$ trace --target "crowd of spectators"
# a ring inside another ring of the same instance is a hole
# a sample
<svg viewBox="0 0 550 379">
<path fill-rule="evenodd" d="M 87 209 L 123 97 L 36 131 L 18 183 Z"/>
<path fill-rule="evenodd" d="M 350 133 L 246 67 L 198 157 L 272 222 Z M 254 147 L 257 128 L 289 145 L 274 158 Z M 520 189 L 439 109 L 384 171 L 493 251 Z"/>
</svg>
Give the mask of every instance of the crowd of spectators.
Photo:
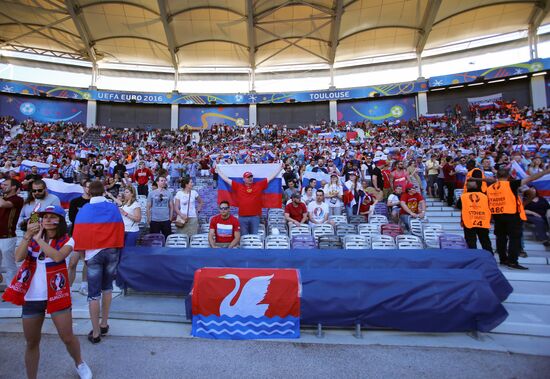
<svg viewBox="0 0 550 379">
<path fill-rule="evenodd" d="M 368 121 L 357 123 L 325 123 L 294 128 L 283 125 L 266 125 L 237 128 L 226 125 L 213 125 L 209 130 L 133 130 L 98 127 L 86 128 L 83 124 L 65 123 L 39 123 L 29 119 L 20 122 L 9 116 L 0 118 L 2 144 L 0 148 L 0 176 L 4 179 L 13 178 L 21 182 L 23 190 L 31 190 L 35 180 L 47 177 L 71 183 L 82 183 L 96 179 L 103 181 L 107 192 L 115 199 L 126 204 L 124 189 L 135 183 L 139 195 L 148 195 L 150 188 L 160 193 L 170 188 L 180 188 L 181 178 L 187 178 L 186 185 L 194 182 L 197 176 L 217 176 L 216 165 L 224 163 L 258 163 L 279 162 L 283 164 L 284 203 L 292 203 L 293 194 L 300 194 L 299 200 L 307 207 L 318 200 L 317 188 L 323 189 L 323 200 L 330 215 L 343 213 L 367 215 L 375 202 L 386 202 L 394 221 L 409 217 L 424 218 L 426 209 L 419 204 L 428 196 L 447 201 L 450 206 L 457 200 L 453 198 L 454 189 L 463 187 L 469 161 L 480 167 L 489 178 L 501 167 L 509 167 L 514 160 L 529 174 L 540 172 L 548 166 L 550 112 L 502 103 L 498 107 L 482 110 L 473 106 L 470 111 L 475 122 L 472 128 L 458 108 L 435 118 L 421 117 L 417 120 L 385 121 L 378 125 Z M 160 199 L 171 205 L 161 216 L 153 203 L 147 211 L 147 220 L 154 230 L 170 233 L 166 223 L 183 214 L 184 209 L 173 209 L 172 192 L 168 191 Z M 320 183 L 311 182 L 303 187 L 305 172 L 322 172 L 334 178 Z M 46 163 L 52 168 L 40 175 L 35 167 L 27 171 L 19 170 L 23 160 Z M 505 126 L 495 127 L 494 120 L 513 119 Z M 299 222 L 320 222 L 306 217 L 297 216 Z M 191 186 L 183 192 L 192 194 Z M 537 204 L 539 198 L 529 195 Z"/>
</svg>

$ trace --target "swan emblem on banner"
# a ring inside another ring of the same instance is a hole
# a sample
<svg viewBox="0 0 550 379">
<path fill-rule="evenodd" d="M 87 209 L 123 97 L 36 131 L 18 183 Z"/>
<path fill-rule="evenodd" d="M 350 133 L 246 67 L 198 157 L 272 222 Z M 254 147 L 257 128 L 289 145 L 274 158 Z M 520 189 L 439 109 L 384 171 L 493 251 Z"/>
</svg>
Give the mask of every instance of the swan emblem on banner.
<svg viewBox="0 0 550 379">
<path fill-rule="evenodd" d="M 192 335 L 197 337 L 219 339 L 297 338 L 300 336 L 300 305 L 301 285 L 299 271 L 295 269 L 267 268 L 213 268 L 205 267 L 195 271 L 193 287 L 191 294 L 192 310 Z"/>
<path fill-rule="evenodd" d="M 235 281 L 235 286 L 231 292 L 225 297 L 220 306 L 220 315 L 223 315 L 231 317 L 236 316 L 245 316 L 259 317 L 264 316 L 269 304 L 258 304 L 264 300 L 264 299 L 273 275 L 255 277 L 249 280 L 244 286 L 240 295 L 232 306 L 231 303 L 240 288 L 240 279 L 237 275 L 231 274 L 227 274 L 219 277 L 221 278 Z"/>
</svg>

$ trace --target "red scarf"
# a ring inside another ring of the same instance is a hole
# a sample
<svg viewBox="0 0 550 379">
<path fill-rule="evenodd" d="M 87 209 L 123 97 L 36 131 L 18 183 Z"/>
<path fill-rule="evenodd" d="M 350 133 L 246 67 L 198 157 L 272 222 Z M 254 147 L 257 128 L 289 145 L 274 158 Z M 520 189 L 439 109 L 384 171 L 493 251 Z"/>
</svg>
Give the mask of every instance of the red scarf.
<svg viewBox="0 0 550 379">
<path fill-rule="evenodd" d="M 51 314 L 65 309 L 71 306 L 70 286 L 68 276 L 68 271 L 64 260 L 60 262 L 52 262 L 46 263 L 47 295 L 47 313 Z M 19 269 L 16 276 L 12 280 L 11 284 L 5 291 L 2 297 L 5 301 L 9 302 L 15 305 L 22 305 L 26 302 L 24 298 L 29 288 L 36 269 L 36 259 L 30 252 Z M 69 236 L 65 236 L 58 240 L 52 240 L 50 245 L 58 250 L 67 242 Z"/>
</svg>

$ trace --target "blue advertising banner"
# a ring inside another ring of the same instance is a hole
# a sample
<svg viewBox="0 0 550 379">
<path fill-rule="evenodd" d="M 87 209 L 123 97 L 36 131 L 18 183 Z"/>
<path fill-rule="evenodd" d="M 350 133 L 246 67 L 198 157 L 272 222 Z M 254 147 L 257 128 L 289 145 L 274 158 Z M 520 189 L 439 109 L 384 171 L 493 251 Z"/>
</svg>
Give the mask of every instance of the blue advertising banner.
<svg viewBox="0 0 550 379">
<path fill-rule="evenodd" d="M 0 80 L 0 92 L 27 95 L 42 96 L 81 100 L 91 100 L 113 102 L 129 102 L 156 104 L 214 105 L 233 104 L 237 105 L 258 104 L 326 101 L 328 100 L 359 99 L 377 96 L 381 97 L 413 94 L 420 92 L 427 91 L 428 87 L 427 81 L 415 81 L 357 88 L 326 91 L 293 92 L 285 93 L 249 93 L 215 94 L 156 93 L 127 92 L 117 91 L 93 90 L 67 87 L 42 85 L 4 80 Z"/>
<path fill-rule="evenodd" d="M 38 97 L 11 95 L 0 94 L 0 114 L 5 115 L 10 115 L 21 121 L 30 118 L 40 122 L 58 122 L 62 121 L 69 122 L 77 122 L 86 123 L 87 102 L 55 99 L 49 99 Z"/>
<path fill-rule="evenodd" d="M 245 105 L 241 106 L 199 106 L 180 106 L 179 111 L 178 124 L 180 128 L 201 129 L 208 129 L 214 124 L 225 124 L 234 127 L 239 127 L 248 124 L 249 116 L 249 111 L 248 106 Z"/>
<path fill-rule="evenodd" d="M 429 78 L 429 88 L 438 87 L 472 82 L 478 80 L 486 80 L 497 79 L 537 72 L 550 69 L 550 58 L 546 58 L 544 59 L 536 59 L 528 62 L 515 64 L 487 69 L 473 71 L 446 75 Z"/>
<path fill-rule="evenodd" d="M 385 99 L 339 102 L 337 108 L 338 121 L 348 121 L 355 122 L 370 121 L 375 124 L 383 123 L 385 120 L 392 121 L 404 119 L 406 120 L 416 118 L 416 105 L 414 96 L 392 99 Z"/>
</svg>

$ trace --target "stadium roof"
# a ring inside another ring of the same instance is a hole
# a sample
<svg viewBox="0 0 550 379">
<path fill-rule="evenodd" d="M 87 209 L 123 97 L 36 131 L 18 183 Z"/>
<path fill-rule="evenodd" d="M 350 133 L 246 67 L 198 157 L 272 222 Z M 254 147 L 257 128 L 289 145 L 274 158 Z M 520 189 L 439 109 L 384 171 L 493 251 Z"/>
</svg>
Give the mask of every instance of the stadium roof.
<svg viewBox="0 0 550 379">
<path fill-rule="evenodd" d="M 238 0 L 131 0 L 125 1 L 93 0 L 0 0 L 0 49 L 5 49 L 75 59 L 92 62 L 147 65 L 175 68 L 202 67 L 262 68 L 273 66 L 322 64 L 329 65 L 378 56 L 406 53 L 414 54 L 462 41 L 537 28 L 550 22 L 550 0 Z"/>
</svg>

